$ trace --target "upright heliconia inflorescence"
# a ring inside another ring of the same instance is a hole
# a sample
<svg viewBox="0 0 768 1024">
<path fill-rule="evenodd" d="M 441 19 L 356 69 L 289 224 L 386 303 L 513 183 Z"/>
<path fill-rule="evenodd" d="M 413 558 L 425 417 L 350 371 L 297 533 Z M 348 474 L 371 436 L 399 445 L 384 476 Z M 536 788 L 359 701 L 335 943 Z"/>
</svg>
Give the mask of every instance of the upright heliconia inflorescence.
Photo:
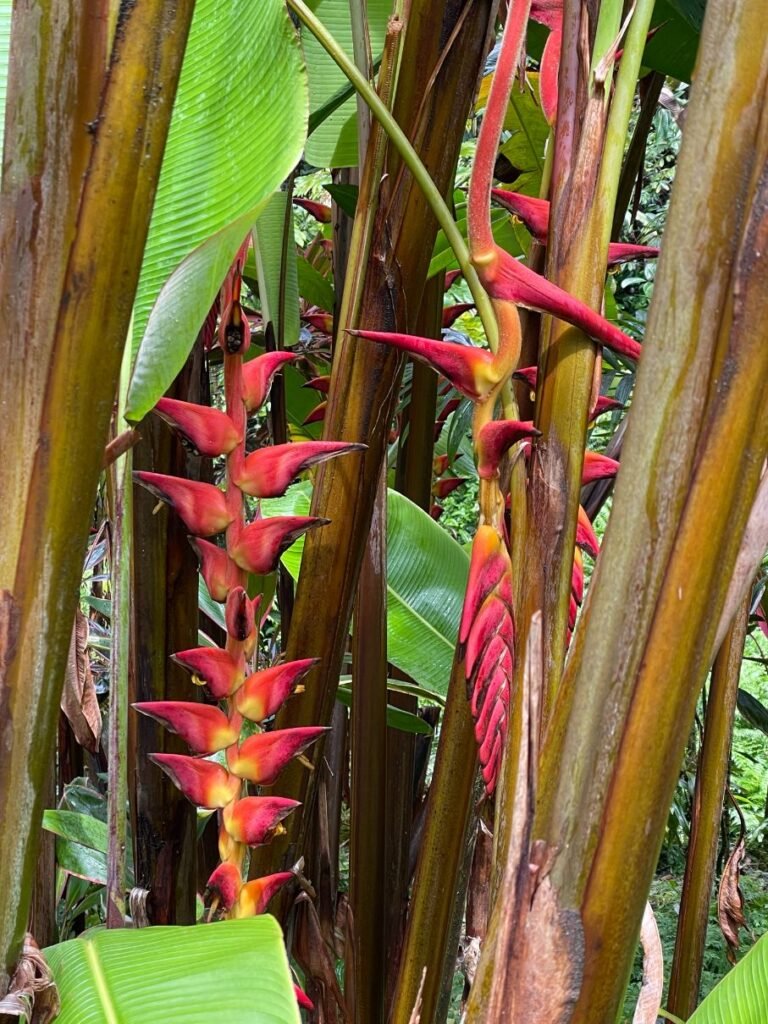
<svg viewBox="0 0 768 1024">
<path fill-rule="evenodd" d="M 137 472 L 136 479 L 175 510 L 189 530 L 207 588 L 214 600 L 223 603 L 227 637 L 225 648 L 201 647 L 175 653 L 174 659 L 190 673 L 192 683 L 204 687 L 210 703 L 167 701 L 141 703 L 134 706 L 183 738 L 191 755 L 157 754 L 152 758 L 195 805 L 218 811 L 220 864 L 209 878 L 206 893 L 208 916 L 239 918 L 263 913 L 273 894 L 293 876 L 288 871 L 245 882 L 247 848 L 266 844 L 283 829 L 281 822 L 298 807 L 295 801 L 272 795 L 257 795 L 258 787 L 272 785 L 288 762 L 322 736 L 325 728 L 266 729 L 265 724 L 291 695 L 300 692 L 302 679 L 315 662 L 312 657 L 258 669 L 259 598 L 248 597 L 248 573 L 263 574 L 275 570 L 282 552 L 306 531 L 327 521 L 312 516 L 279 516 L 246 522 L 244 496 L 273 497 L 283 493 L 297 474 L 313 464 L 363 447 L 332 442 L 291 443 L 246 454 L 245 445 L 247 417 L 265 402 L 275 374 L 295 357 L 289 352 L 272 352 L 244 362 L 250 343 L 250 327 L 240 303 L 241 274 L 250 239 L 243 245 L 220 293 L 217 341 L 223 355 L 226 411 L 163 398 L 154 409 L 193 451 L 210 457 L 226 456 L 225 488 L 148 472 Z M 224 534 L 223 546 L 209 538 Z"/>
<path fill-rule="evenodd" d="M 532 423 L 494 419 L 496 403 L 512 408 L 503 391 L 519 360 L 521 340 L 518 306 L 538 310 L 575 325 L 594 340 L 633 360 L 640 356 L 640 345 L 594 310 L 520 262 L 496 243 L 491 227 L 490 206 L 497 149 L 513 81 L 519 62 L 529 15 L 553 29 L 542 69 L 542 96 L 548 118 L 554 121 L 562 10 L 561 0 L 510 0 L 505 28 L 476 150 L 467 203 L 469 254 L 478 278 L 492 302 L 498 341 L 495 351 L 403 334 L 364 330 L 350 332 L 371 341 L 387 344 L 433 367 L 474 404 L 473 435 L 479 479 L 479 527 L 472 546 L 468 585 L 459 631 L 459 654 L 463 657 L 480 764 L 488 795 L 494 791 L 500 772 L 508 724 L 515 660 L 514 584 L 501 471 L 503 457 L 521 441 L 529 455 L 532 439 L 538 432 Z M 494 190 L 495 198 L 523 218 L 539 241 L 546 242 L 549 223 L 549 203 Z M 574 626 L 584 590 L 581 552 L 574 554 L 568 639 Z M 616 473 L 618 462 L 590 452 L 585 462 L 585 482 Z M 585 515 L 577 533 L 577 544 L 595 556 L 598 542 Z M 590 419 L 620 404 L 596 395 Z M 608 259 L 655 255 L 655 251 L 612 251 Z M 520 372 L 532 390 L 536 388 L 536 367 Z M 466 310 L 463 306 L 446 309 L 445 325 Z"/>
</svg>

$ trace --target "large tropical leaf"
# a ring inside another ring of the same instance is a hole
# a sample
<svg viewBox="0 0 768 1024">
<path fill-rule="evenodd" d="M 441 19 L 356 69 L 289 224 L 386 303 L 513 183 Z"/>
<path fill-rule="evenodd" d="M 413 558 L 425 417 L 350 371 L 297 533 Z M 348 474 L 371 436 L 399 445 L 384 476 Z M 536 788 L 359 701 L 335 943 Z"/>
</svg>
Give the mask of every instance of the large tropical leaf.
<svg viewBox="0 0 768 1024">
<path fill-rule="evenodd" d="M 285 280 L 282 286 L 282 307 L 284 312 L 282 328 L 283 347 L 292 348 L 299 339 L 299 298 L 297 276 L 297 257 L 293 231 L 293 216 L 287 208 L 289 198 L 287 192 L 278 191 L 271 196 L 264 206 L 253 228 L 253 240 L 261 306 L 265 318 L 272 322 L 276 334 L 280 335 L 281 280 L 284 267 Z"/>
<path fill-rule="evenodd" d="M 318 167 L 339 167 L 354 166 L 358 164 L 356 118 L 356 98 L 352 96 L 319 125 L 307 141 L 306 160 Z M 311 109 L 317 111 L 348 84 L 344 75 L 311 34 L 305 31 L 302 35 L 309 78 Z M 353 53 L 349 0 L 309 0 L 308 5 L 349 55 Z M 381 54 L 388 20 L 393 8 L 392 0 L 367 0 L 367 12 L 372 52 L 375 59 Z"/>
<path fill-rule="evenodd" d="M 300 1020 L 280 929 L 273 917 L 266 915 L 251 919 L 188 927 L 159 927 L 102 931 L 47 948 L 45 954 L 58 986 L 62 1008 L 57 1024 L 208 1024 L 213 1020 L 223 1024 L 247 1021 L 251 1024 L 298 1024 Z"/>
<path fill-rule="evenodd" d="M 299 44 L 282 0 L 227 0 L 197 0 L 166 149 L 136 299 L 133 333 L 134 349 L 138 349 L 128 397 L 127 418 L 139 421 L 163 394 L 181 368 L 237 250 L 255 222 L 263 205 L 296 163 L 304 143 L 308 113 L 308 91 Z"/>
<path fill-rule="evenodd" d="M 387 659 L 418 682 L 442 695 L 446 693 L 451 670 L 469 563 L 467 553 L 429 515 L 398 492 L 390 490 L 388 494 Z M 307 514 L 310 502 L 310 491 L 307 483 L 291 487 L 283 498 L 263 502 L 265 514 Z M 303 546 L 301 539 L 282 558 L 292 577 L 298 578 Z"/>
<path fill-rule="evenodd" d="M 768 936 L 763 936 L 744 957 L 707 996 L 689 1019 L 688 1024 L 764 1024 L 768 1017 Z"/>
</svg>

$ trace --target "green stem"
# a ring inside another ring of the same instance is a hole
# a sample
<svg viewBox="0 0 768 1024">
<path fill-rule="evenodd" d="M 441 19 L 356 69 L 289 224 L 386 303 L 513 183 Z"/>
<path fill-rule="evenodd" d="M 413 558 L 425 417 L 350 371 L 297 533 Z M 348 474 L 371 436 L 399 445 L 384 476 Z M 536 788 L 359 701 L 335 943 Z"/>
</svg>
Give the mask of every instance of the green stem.
<svg viewBox="0 0 768 1024">
<path fill-rule="evenodd" d="M 497 333 L 495 319 L 489 299 L 472 265 L 467 245 L 447 205 L 424 165 L 406 136 L 376 92 L 336 40 L 302 0 L 287 0 L 289 6 L 344 73 L 359 94 L 363 97 L 421 189 L 427 202 L 455 255 L 474 300 L 490 346 L 495 351 Z"/>
</svg>

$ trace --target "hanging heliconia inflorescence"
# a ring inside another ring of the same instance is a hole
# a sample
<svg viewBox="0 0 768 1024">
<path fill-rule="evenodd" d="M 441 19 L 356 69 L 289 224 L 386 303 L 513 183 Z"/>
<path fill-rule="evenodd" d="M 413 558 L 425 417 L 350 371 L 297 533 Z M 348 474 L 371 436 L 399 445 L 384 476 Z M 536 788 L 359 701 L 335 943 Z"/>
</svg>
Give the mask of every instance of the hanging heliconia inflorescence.
<svg viewBox="0 0 768 1024">
<path fill-rule="evenodd" d="M 389 345 L 432 366 L 474 403 L 473 438 L 479 477 L 479 526 L 473 542 L 466 596 L 459 629 L 459 652 L 464 660 L 471 713 L 474 721 L 480 766 L 488 795 L 493 793 L 499 775 L 508 723 L 515 654 L 514 594 L 505 501 L 500 482 L 500 462 L 511 447 L 521 441 L 529 448 L 536 433 L 533 423 L 494 418 L 496 403 L 512 408 L 504 389 L 519 360 L 521 335 L 518 306 L 544 312 L 575 325 L 593 339 L 629 359 L 637 360 L 642 346 L 594 310 L 530 269 L 496 244 L 491 229 L 490 204 L 497 149 L 529 14 L 548 24 L 561 8 L 559 0 L 543 0 L 532 9 L 530 0 L 514 0 L 509 4 L 505 29 L 477 147 L 468 196 L 468 236 L 471 261 L 492 303 L 498 336 L 496 351 L 406 335 L 372 331 L 350 332 L 361 337 Z M 549 218 L 549 204 L 526 202 L 497 190 L 494 197 L 526 221 L 535 237 L 545 243 Z M 568 636 L 572 631 L 583 594 L 583 568 L 579 549 L 574 554 Z M 615 474 L 619 463 L 595 453 L 587 453 L 584 482 Z M 582 516 L 577 533 L 577 544 L 596 556 L 598 543 L 588 519 Z M 591 419 L 619 403 L 595 401 Z M 546 62 L 549 72 L 557 63 L 557 37 Z M 615 259 L 656 254 L 650 251 L 626 253 L 614 251 Z M 524 378 L 535 389 L 535 372 Z"/>
<path fill-rule="evenodd" d="M 226 647 L 198 647 L 176 653 L 173 659 L 190 672 L 192 683 L 205 687 L 213 703 L 162 701 L 135 704 L 137 710 L 156 719 L 187 742 L 191 755 L 155 754 L 153 759 L 195 805 L 219 811 L 219 853 L 221 862 L 209 879 L 205 897 L 209 917 L 240 918 L 262 913 L 275 892 L 294 876 L 286 871 L 249 881 L 244 878 L 246 849 L 267 843 L 283 829 L 282 820 L 298 806 L 296 801 L 276 796 L 246 795 L 246 788 L 272 785 L 288 762 L 300 754 L 326 730 L 321 727 L 264 730 L 264 725 L 291 695 L 300 692 L 302 678 L 316 662 L 311 657 L 257 670 L 260 598 L 251 599 L 247 592 L 248 575 L 274 572 L 281 555 L 301 534 L 328 521 L 313 516 L 277 516 L 246 521 L 244 495 L 259 499 L 282 495 L 295 477 L 309 466 L 365 446 L 321 441 L 292 443 L 245 453 L 247 417 L 265 403 L 274 375 L 295 356 L 287 351 L 272 352 L 244 362 L 250 343 L 250 327 L 240 303 L 241 274 L 250 241 L 246 240 L 221 290 L 217 342 L 223 353 L 226 411 L 163 398 L 154 409 L 190 447 L 205 457 L 226 456 L 225 488 L 149 472 L 137 472 L 136 479 L 175 510 L 188 528 L 210 596 L 225 605 Z M 204 538 L 224 533 L 224 547 Z"/>
</svg>

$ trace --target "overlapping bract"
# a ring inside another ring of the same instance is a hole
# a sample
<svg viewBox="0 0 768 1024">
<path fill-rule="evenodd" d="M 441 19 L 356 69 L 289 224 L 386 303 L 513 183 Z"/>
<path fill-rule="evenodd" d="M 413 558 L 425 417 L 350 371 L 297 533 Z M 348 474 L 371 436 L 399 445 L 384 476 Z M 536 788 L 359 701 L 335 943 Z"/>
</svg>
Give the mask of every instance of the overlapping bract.
<svg viewBox="0 0 768 1024">
<path fill-rule="evenodd" d="M 244 521 L 241 491 L 259 498 L 279 496 L 307 466 L 365 446 L 327 442 L 286 444 L 245 455 L 246 414 L 264 403 L 275 374 L 295 357 L 292 353 L 272 352 L 243 363 L 243 355 L 250 343 L 250 328 L 239 302 L 241 268 L 248 248 L 244 246 L 220 294 L 218 340 L 223 353 L 227 401 L 227 412 L 163 398 L 155 410 L 199 455 L 227 457 L 225 491 L 211 484 L 147 472 L 136 473 L 136 480 L 176 511 L 187 526 L 211 597 L 225 605 L 226 646 L 186 649 L 173 656 L 213 703 L 178 701 L 142 702 L 135 709 L 156 719 L 187 742 L 192 754 L 154 754 L 152 759 L 194 804 L 220 813 L 219 851 L 222 862 L 210 876 L 205 897 L 210 916 L 244 917 L 263 912 L 273 894 L 293 877 L 288 871 L 245 882 L 242 876 L 246 847 L 265 844 L 283 829 L 282 822 L 299 804 L 279 796 L 244 795 L 245 782 L 258 786 L 274 784 L 285 766 L 324 734 L 324 728 L 270 730 L 265 724 L 291 695 L 301 690 L 299 682 L 316 661 L 305 659 L 259 670 L 252 663 L 257 654 L 260 597 L 251 600 L 246 590 L 248 573 L 266 574 L 276 569 L 281 553 L 308 529 L 327 522 L 316 517 L 257 517 L 250 525 Z M 203 539 L 226 531 L 225 545 Z M 241 739 L 244 718 L 254 724 Z"/>
</svg>

